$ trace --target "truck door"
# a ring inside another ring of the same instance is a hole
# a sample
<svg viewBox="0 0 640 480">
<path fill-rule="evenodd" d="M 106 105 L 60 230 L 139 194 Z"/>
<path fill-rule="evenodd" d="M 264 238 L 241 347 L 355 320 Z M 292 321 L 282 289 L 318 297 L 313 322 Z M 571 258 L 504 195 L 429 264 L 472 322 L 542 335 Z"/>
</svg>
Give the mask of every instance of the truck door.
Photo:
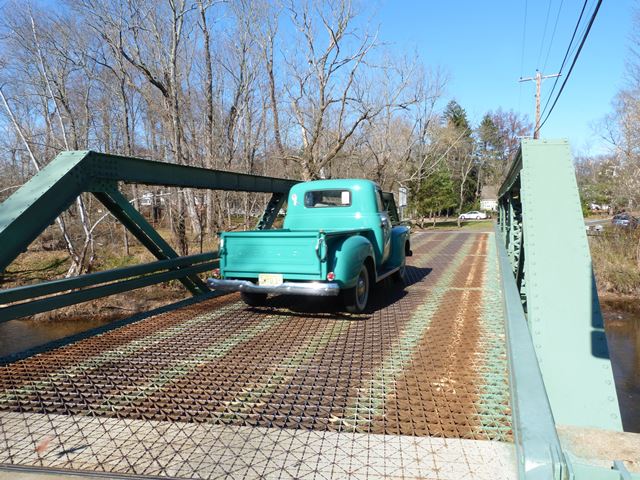
<svg viewBox="0 0 640 480">
<path fill-rule="evenodd" d="M 383 245 L 382 246 L 382 263 L 386 262 L 389 256 L 391 245 L 390 246 L 392 224 L 383 202 L 381 189 L 376 189 L 376 200 L 379 218 L 380 218 L 380 225 L 382 232 Z"/>
</svg>

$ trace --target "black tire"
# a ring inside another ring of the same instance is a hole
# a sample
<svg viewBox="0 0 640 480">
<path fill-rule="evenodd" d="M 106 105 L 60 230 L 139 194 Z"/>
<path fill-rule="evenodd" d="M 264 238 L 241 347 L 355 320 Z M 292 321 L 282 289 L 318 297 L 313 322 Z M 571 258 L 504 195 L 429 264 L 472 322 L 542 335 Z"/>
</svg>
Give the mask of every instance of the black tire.
<svg viewBox="0 0 640 480">
<path fill-rule="evenodd" d="M 241 297 L 245 304 L 252 307 L 263 306 L 266 302 L 267 298 L 267 294 L 261 293 L 255 293 L 241 292 Z"/>
<path fill-rule="evenodd" d="M 393 280 L 399 284 L 404 286 L 405 285 L 406 285 L 407 278 L 406 261 L 406 256 L 403 255 L 402 263 L 401 264 L 398 270 L 393 275 Z"/>
<path fill-rule="evenodd" d="M 356 286 L 352 288 L 343 291 L 343 300 L 346 310 L 351 313 L 360 313 L 366 309 L 368 303 L 370 287 L 370 278 L 368 269 L 365 263 L 363 264 L 360 271 L 356 282 Z"/>
</svg>

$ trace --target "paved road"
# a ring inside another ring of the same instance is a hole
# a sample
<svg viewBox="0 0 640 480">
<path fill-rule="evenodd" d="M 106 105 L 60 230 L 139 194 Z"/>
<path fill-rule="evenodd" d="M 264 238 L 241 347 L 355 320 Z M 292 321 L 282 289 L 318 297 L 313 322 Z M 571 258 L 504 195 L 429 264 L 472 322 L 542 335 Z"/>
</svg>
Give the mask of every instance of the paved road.
<svg viewBox="0 0 640 480">
<path fill-rule="evenodd" d="M 604 224 L 602 225 L 611 223 L 611 218 L 613 217 L 606 217 L 608 218 L 600 219 L 585 220 L 585 224 L 587 225 Z"/>
</svg>

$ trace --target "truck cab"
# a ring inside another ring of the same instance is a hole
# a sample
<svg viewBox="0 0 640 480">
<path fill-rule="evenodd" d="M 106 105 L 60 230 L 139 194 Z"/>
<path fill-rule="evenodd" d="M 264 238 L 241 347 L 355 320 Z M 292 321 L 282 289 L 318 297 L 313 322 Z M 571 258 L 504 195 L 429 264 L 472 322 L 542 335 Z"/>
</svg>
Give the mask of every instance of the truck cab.
<svg viewBox="0 0 640 480">
<path fill-rule="evenodd" d="M 220 264 L 220 279 L 209 279 L 209 283 L 215 290 L 240 291 L 246 303 L 256 305 L 263 303 L 269 294 L 281 293 L 299 295 L 342 295 L 347 311 L 360 312 L 366 308 L 371 286 L 392 274 L 399 279 L 404 279 L 406 256 L 411 254 L 409 228 L 399 224 L 392 195 L 381 191 L 380 187 L 372 181 L 360 179 L 334 179 L 305 182 L 295 185 L 289 192 L 286 215 L 282 229 L 221 233 Z"/>
</svg>

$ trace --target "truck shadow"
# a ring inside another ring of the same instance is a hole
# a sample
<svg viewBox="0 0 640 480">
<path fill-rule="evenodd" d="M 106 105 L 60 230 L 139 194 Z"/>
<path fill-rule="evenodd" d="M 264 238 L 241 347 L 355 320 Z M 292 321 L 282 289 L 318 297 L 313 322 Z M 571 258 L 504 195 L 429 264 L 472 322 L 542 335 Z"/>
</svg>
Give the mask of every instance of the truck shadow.
<svg viewBox="0 0 640 480">
<path fill-rule="evenodd" d="M 277 315 L 292 316 L 304 318 L 321 318 L 331 320 L 345 320 L 360 321 L 365 320 L 377 311 L 382 310 L 392 305 L 407 295 L 406 288 L 421 281 L 431 273 L 432 269 L 406 266 L 406 279 L 404 284 L 389 278 L 378 283 L 371 289 L 368 308 L 362 314 L 353 314 L 346 312 L 340 296 L 334 297 L 308 297 L 288 295 L 280 295 L 269 298 L 263 307 L 246 307 L 250 310 L 271 315 Z"/>
<path fill-rule="evenodd" d="M 424 278 L 432 272 L 433 268 L 423 267 L 418 267 L 407 265 L 406 269 L 405 282 L 405 287 L 408 287 L 423 280 Z"/>
</svg>

